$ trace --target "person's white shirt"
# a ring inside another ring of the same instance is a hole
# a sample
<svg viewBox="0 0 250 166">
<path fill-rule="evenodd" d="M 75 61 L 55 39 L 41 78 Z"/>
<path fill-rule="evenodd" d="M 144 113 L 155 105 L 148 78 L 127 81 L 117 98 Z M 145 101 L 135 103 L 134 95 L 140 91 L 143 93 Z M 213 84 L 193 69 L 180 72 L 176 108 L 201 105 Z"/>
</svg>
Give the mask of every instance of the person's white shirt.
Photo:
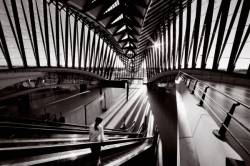
<svg viewBox="0 0 250 166">
<path fill-rule="evenodd" d="M 91 142 L 100 142 L 104 141 L 104 135 L 103 126 L 99 125 L 98 124 L 98 128 L 97 126 L 98 130 L 95 130 L 94 125 L 94 124 L 90 126 L 89 139 Z"/>
</svg>

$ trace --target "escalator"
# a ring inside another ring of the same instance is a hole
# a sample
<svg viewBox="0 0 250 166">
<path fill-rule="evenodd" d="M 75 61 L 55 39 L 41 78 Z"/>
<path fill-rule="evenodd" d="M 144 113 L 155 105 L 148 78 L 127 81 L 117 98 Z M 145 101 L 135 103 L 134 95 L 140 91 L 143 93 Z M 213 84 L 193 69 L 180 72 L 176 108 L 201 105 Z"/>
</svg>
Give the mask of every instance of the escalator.
<svg viewBox="0 0 250 166">
<path fill-rule="evenodd" d="M 133 160 L 139 161 L 140 157 L 143 153 L 147 154 L 152 151 L 153 153 L 153 137 L 149 134 L 143 137 L 138 133 L 128 131 L 124 131 L 117 129 L 106 129 L 104 130 L 106 141 L 99 143 L 89 142 L 88 137 L 88 133 L 89 131 L 88 126 L 81 126 L 72 124 L 50 123 L 40 121 L 24 119 L 9 119 L 1 116 L 0 129 L 0 165 L 68 165 L 93 165 L 93 162 L 91 154 L 90 147 L 94 146 L 98 143 L 102 148 L 101 152 L 102 164 L 105 165 L 125 165 Z"/>
</svg>

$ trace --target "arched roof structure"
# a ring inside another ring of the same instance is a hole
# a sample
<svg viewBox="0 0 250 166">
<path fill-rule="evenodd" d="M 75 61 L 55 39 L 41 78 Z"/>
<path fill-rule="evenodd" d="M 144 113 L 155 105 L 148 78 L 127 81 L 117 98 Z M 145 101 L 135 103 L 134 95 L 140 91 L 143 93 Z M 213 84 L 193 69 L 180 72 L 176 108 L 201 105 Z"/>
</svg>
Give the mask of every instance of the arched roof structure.
<svg viewBox="0 0 250 166">
<path fill-rule="evenodd" d="M 130 72 L 137 72 L 144 62 L 147 69 L 147 77 L 149 78 L 159 73 L 182 68 L 221 70 L 229 72 L 237 72 L 249 75 L 249 67 L 250 59 L 248 54 L 249 48 L 250 19 L 249 14 L 249 0 L 221 0 L 217 1 L 211 0 L 139 0 L 135 1 L 129 0 L 35 0 L 29 1 L 1 0 L 1 11 L 0 37 L 1 41 L 0 64 L 2 69 L 37 67 L 56 67 L 75 68 L 94 73 L 110 79 L 113 71 L 117 68 L 125 68 Z"/>
</svg>

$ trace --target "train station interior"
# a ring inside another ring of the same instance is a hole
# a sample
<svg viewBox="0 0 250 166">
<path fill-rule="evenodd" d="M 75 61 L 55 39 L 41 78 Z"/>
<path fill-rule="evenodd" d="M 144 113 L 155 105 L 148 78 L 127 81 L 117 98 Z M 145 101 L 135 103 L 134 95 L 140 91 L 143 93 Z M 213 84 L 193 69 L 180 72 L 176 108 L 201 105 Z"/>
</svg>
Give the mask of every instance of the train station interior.
<svg viewBox="0 0 250 166">
<path fill-rule="evenodd" d="M 32 165 L 47 166 L 130 166 L 136 165 L 151 166 L 250 166 L 250 20 L 250 0 L 0 0 L 0 166 L 28 166 Z M 101 132 L 105 135 L 98 141 L 91 140 L 91 132 Z M 97 118 L 102 120 L 99 126 Z"/>
</svg>

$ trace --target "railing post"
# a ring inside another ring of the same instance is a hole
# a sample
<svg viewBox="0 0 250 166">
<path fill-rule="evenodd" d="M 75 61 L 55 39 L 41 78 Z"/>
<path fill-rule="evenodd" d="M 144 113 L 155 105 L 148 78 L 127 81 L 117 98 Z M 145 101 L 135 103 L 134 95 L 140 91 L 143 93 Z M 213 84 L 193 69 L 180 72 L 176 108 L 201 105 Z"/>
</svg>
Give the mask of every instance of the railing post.
<svg viewBox="0 0 250 166">
<path fill-rule="evenodd" d="M 85 125 L 87 125 L 87 110 L 86 105 L 84 105 L 84 109 L 85 113 L 84 111 L 85 119 Z"/>
<path fill-rule="evenodd" d="M 207 90 L 209 87 L 210 86 L 207 86 L 204 91 L 202 95 L 202 97 L 198 105 L 201 106 L 203 106 L 203 102 L 205 98 Z"/>
<path fill-rule="evenodd" d="M 185 84 L 187 84 L 188 79 L 185 77 L 183 77 Z"/>
<path fill-rule="evenodd" d="M 195 83 L 192 91 L 191 94 L 194 94 L 194 92 L 196 88 L 196 86 L 198 82 L 198 81 L 197 79 Z"/>
<path fill-rule="evenodd" d="M 192 79 L 189 78 L 188 89 L 189 89 Z"/>
<path fill-rule="evenodd" d="M 214 130 L 213 133 L 216 137 L 222 140 L 226 139 L 225 138 L 225 135 L 228 127 L 230 123 L 232 117 L 230 116 L 232 116 L 234 112 L 236 107 L 240 105 L 240 103 L 234 103 L 231 108 L 229 112 L 228 112 L 226 117 L 219 130 Z"/>
<path fill-rule="evenodd" d="M 128 101 L 129 95 L 129 82 L 127 80 L 127 90 L 126 88 L 127 92 L 126 97 L 126 101 Z"/>
</svg>

